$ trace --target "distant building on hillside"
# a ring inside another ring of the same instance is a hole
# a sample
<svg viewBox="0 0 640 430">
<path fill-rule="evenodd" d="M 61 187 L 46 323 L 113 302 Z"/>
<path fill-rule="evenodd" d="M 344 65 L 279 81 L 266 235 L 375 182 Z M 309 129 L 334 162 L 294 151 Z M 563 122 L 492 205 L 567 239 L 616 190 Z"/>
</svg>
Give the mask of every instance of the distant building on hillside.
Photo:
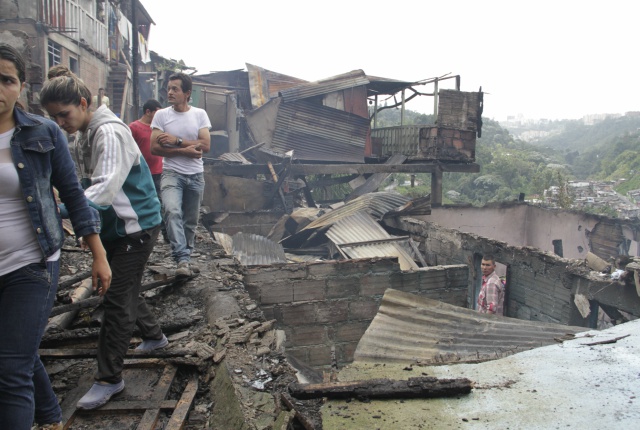
<svg viewBox="0 0 640 430">
<path fill-rule="evenodd" d="M 598 122 L 604 121 L 605 119 L 612 118 L 618 118 L 624 116 L 621 114 L 612 114 L 606 113 L 604 114 L 593 114 L 587 115 L 582 118 L 583 123 L 586 125 L 592 125 Z"/>
</svg>

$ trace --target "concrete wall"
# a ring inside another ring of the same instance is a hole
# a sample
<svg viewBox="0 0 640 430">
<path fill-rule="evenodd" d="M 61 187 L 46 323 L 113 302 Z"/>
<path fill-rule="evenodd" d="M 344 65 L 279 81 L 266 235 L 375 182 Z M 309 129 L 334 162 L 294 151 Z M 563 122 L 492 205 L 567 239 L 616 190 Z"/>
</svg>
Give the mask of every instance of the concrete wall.
<svg viewBox="0 0 640 430">
<path fill-rule="evenodd" d="M 69 67 L 71 56 L 78 61 L 79 69 L 79 76 L 93 94 L 97 94 L 99 87 L 106 87 L 109 70 L 109 66 L 105 61 L 79 45 L 73 40 L 62 34 L 51 32 L 47 34 L 42 32 L 35 22 L 36 13 L 33 19 L 22 19 L 11 21 L 0 22 L 0 38 L 5 42 L 10 44 L 22 52 L 27 62 L 28 73 L 27 80 L 29 94 L 25 95 L 24 99 L 33 113 L 44 114 L 39 105 L 39 92 L 41 88 L 41 84 L 45 81 L 47 72 L 50 66 L 48 62 L 48 39 L 50 39 L 61 46 L 61 64 Z M 0 12 L 4 6 L 0 2 Z M 32 12 L 30 8 L 28 13 Z"/>
<path fill-rule="evenodd" d="M 491 205 L 480 208 L 447 206 L 432 209 L 431 215 L 415 218 L 435 223 L 445 227 L 475 234 L 515 246 L 525 246 L 534 247 L 546 252 L 554 252 L 553 240 L 562 240 L 563 258 L 584 259 L 590 250 L 591 232 L 605 219 L 600 216 L 583 213 L 543 208 L 526 204 L 501 205 Z M 623 233 L 626 239 L 634 241 L 629 251 L 629 255 L 638 255 L 637 245 L 640 223 L 636 222 L 608 219 L 607 222 L 619 222 L 623 225 Z M 610 257 L 601 255 L 602 259 Z"/>
<path fill-rule="evenodd" d="M 332 362 L 332 348 L 335 348 L 335 359 L 339 365 L 350 363 L 357 344 L 377 312 L 382 297 L 386 288 L 393 288 L 460 306 L 466 306 L 467 299 L 468 269 L 466 265 L 431 267 L 412 272 L 401 272 L 397 260 L 393 258 L 366 259 L 296 264 L 287 264 L 248 268 L 245 277 L 245 285 L 251 297 L 259 304 L 267 319 L 277 319 L 279 328 L 287 334 L 286 351 L 311 366 L 320 367 L 330 366 Z"/>
<path fill-rule="evenodd" d="M 468 302 L 471 308 L 476 298 L 476 288 L 482 276 L 477 262 L 483 253 L 493 253 L 497 260 L 508 267 L 505 315 L 516 318 L 574 325 L 591 326 L 595 322 L 583 318 L 574 303 L 575 294 L 582 294 L 594 303 L 611 306 L 634 315 L 640 315 L 640 300 L 633 285 L 621 283 L 612 283 L 608 278 L 594 275 L 583 265 L 534 248 L 513 246 L 473 234 L 450 229 L 431 223 L 409 218 L 384 220 L 390 226 L 408 231 L 424 253 L 436 256 L 438 264 L 465 264 L 469 266 L 469 290 Z"/>
</svg>

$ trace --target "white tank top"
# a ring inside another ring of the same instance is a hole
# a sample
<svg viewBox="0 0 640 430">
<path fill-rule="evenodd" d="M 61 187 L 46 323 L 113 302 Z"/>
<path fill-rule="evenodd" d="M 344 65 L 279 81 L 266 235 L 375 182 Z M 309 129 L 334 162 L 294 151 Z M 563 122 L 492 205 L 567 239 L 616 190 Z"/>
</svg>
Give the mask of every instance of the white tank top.
<svg viewBox="0 0 640 430">
<path fill-rule="evenodd" d="M 32 263 L 40 262 L 43 258 L 43 254 L 37 240 L 36 234 L 31 224 L 26 204 L 24 200 L 17 172 L 13 163 L 10 147 L 10 141 L 15 129 L 11 129 L 7 132 L 0 134 L 0 262 L 0 275 L 4 275 Z M 47 260 L 54 261 L 59 258 L 60 250 Z"/>
</svg>

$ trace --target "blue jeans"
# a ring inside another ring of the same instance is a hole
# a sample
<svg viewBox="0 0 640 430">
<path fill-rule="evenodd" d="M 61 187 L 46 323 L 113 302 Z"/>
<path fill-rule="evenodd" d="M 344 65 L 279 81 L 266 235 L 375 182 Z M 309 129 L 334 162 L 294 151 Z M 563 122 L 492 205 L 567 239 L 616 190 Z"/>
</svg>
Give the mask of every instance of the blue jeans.
<svg viewBox="0 0 640 430">
<path fill-rule="evenodd" d="M 189 261 L 191 252 L 194 246 L 196 226 L 198 222 L 200 205 L 204 191 L 204 178 L 203 173 L 184 175 L 171 170 L 163 170 L 161 184 L 162 193 L 163 217 L 171 245 L 173 258 L 176 262 Z"/>
<path fill-rule="evenodd" d="M 61 421 L 61 411 L 45 370 L 37 354 L 39 346 L 53 303 L 57 289 L 59 270 L 59 261 L 54 262 L 30 264 L 0 277 L 0 429 L 30 430 L 33 422 L 35 410 L 37 423 L 47 424 Z"/>
</svg>

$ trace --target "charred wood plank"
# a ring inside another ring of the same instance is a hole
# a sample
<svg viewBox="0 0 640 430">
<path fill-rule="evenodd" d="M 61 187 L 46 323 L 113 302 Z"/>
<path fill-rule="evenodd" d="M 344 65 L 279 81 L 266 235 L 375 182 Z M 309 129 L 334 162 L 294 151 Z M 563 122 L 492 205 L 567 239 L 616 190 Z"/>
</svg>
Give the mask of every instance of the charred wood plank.
<svg viewBox="0 0 640 430">
<path fill-rule="evenodd" d="M 295 417 L 306 430 L 315 430 L 316 427 L 311 419 L 306 416 L 300 412 L 295 408 L 293 399 L 286 393 L 282 392 L 281 397 L 282 402 L 286 405 L 289 410 L 295 412 Z"/>
<path fill-rule="evenodd" d="M 372 174 L 366 181 L 366 182 L 354 190 L 346 197 L 345 202 L 350 201 L 360 196 L 377 190 L 380 186 L 391 174 L 387 172 Z M 401 165 L 407 160 L 407 156 L 400 154 L 395 154 L 384 163 L 386 165 Z"/>
<path fill-rule="evenodd" d="M 346 183 L 350 182 L 361 175 L 355 174 L 350 175 L 324 178 L 313 181 L 311 181 L 306 185 L 310 188 L 319 188 L 326 187 L 334 185 Z"/>
<path fill-rule="evenodd" d="M 478 173 L 481 167 L 476 163 L 450 163 L 446 164 L 434 162 L 432 163 L 413 163 L 398 165 L 354 163 L 350 164 L 291 164 L 289 174 L 294 177 L 301 176 L 328 174 L 353 174 L 357 175 L 381 173 L 432 173 L 438 170 L 446 172 Z M 235 176 L 256 175 L 261 174 L 267 176 L 271 176 L 268 166 L 264 165 L 215 165 L 216 173 L 224 175 Z M 273 167 L 277 172 L 283 168 L 283 164 L 274 164 Z"/>
<path fill-rule="evenodd" d="M 100 328 L 80 328 L 82 329 L 70 330 L 57 333 L 45 334 L 41 341 L 41 347 L 54 346 L 61 346 L 67 344 L 74 344 L 81 343 L 97 339 L 99 336 Z M 174 333 L 186 328 L 190 327 L 200 321 L 201 317 L 185 319 L 177 319 L 160 325 L 164 334 Z M 135 328 L 132 336 L 140 336 L 139 329 Z"/>
<path fill-rule="evenodd" d="M 295 176 L 300 175 L 339 174 L 364 174 L 387 173 L 432 173 L 439 170 L 443 172 L 452 172 L 475 173 L 480 171 L 479 165 L 475 163 L 467 164 L 455 164 L 425 163 L 415 164 L 414 163 L 397 165 L 385 164 L 327 164 L 323 165 L 319 164 L 291 164 L 291 174 Z"/>
<path fill-rule="evenodd" d="M 306 176 L 297 176 L 296 178 L 300 179 L 304 182 L 305 186 L 304 188 L 303 186 L 303 192 L 306 200 L 309 207 L 316 207 L 316 204 L 312 194 L 311 191 L 310 187 L 306 180 Z M 356 178 L 359 175 L 355 175 Z"/>
<path fill-rule="evenodd" d="M 470 393 L 472 386 L 472 382 L 466 378 L 450 379 L 440 379 L 433 377 L 419 377 L 406 380 L 374 379 L 363 381 L 313 384 L 300 384 L 294 383 L 289 385 L 289 391 L 293 397 L 300 399 L 310 399 L 324 397 L 338 399 L 351 398 L 355 397 L 385 399 L 404 398 L 424 398 L 451 397 Z"/>
<path fill-rule="evenodd" d="M 96 306 L 102 302 L 102 297 L 97 296 L 64 305 L 57 306 L 52 309 L 50 316 L 56 316 L 68 312 Z M 155 288 L 172 284 L 180 284 L 194 277 L 177 280 L 175 275 L 164 280 L 148 283 L 141 286 L 140 292 L 142 292 Z M 88 276 L 92 276 L 90 272 L 88 272 Z"/>
<path fill-rule="evenodd" d="M 75 275 L 58 284 L 58 290 L 66 289 L 67 288 L 92 276 L 92 272 L 90 271 L 86 271 Z"/>
<path fill-rule="evenodd" d="M 93 358 L 97 357 L 97 349 L 40 349 L 38 352 L 42 358 L 55 359 L 55 358 L 66 359 Z M 125 357 L 132 358 L 144 358 L 148 357 L 155 358 L 165 358 L 191 356 L 195 355 L 195 351 L 187 349 L 169 349 L 165 350 L 144 351 L 132 350 L 128 350 Z"/>
<path fill-rule="evenodd" d="M 133 400 L 127 401 L 111 401 L 98 409 L 90 410 L 86 410 L 78 411 L 83 415 L 100 415 L 107 411 L 124 413 L 137 412 L 151 409 L 168 410 L 174 410 L 179 401 L 173 400 L 160 400 L 162 401 L 146 400 L 141 401 Z"/>
<path fill-rule="evenodd" d="M 186 387 L 171 416 L 170 420 L 164 428 L 166 430 L 182 430 L 189 411 L 190 410 L 198 390 L 198 376 L 194 374 L 190 378 Z"/>
</svg>

